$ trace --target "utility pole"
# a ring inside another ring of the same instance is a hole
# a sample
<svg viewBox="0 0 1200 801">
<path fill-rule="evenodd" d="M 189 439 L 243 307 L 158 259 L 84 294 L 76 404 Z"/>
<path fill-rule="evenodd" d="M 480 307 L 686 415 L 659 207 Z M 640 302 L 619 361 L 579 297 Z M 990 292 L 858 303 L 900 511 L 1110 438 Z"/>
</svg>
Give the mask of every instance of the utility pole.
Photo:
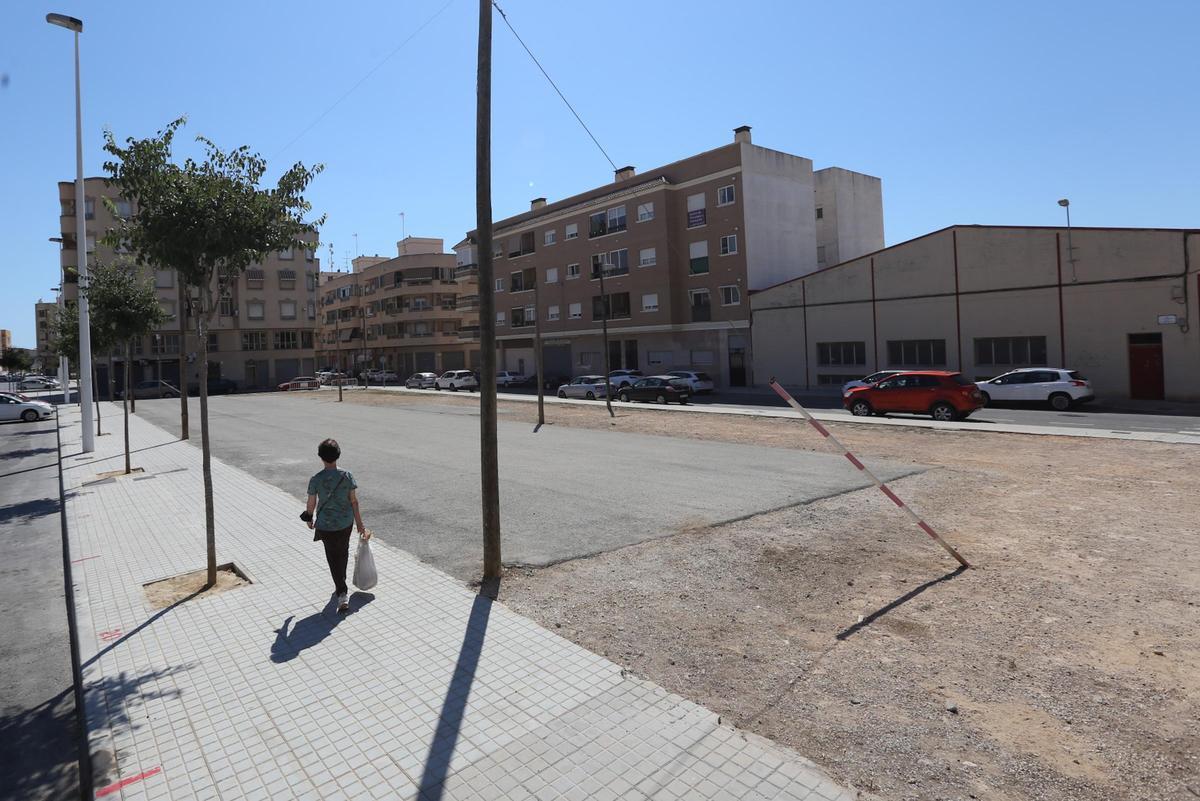
<svg viewBox="0 0 1200 801">
<path fill-rule="evenodd" d="M 482 519 L 484 552 L 483 577 L 484 587 L 496 587 L 501 574 L 501 546 L 498 477 L 495 314 L 493 270 L 493 251 L 490 162 L 491 138 L 491 98 L 492 0 L 480 0 L 477 71 L 477 116 L 476 161 L 477 227 L 480 290 L 481 344 L 480 418 Z"/>
<path fill-rule="evenodd" d="M 543 350 L 540 321 L 541 308 L 539 299 L 540 291 L 539 286 L 540 282 L 535 270 L 534 302 L 535 314 L 535 354 L 536 376 L 538 391 L 538 426 L 544 425 L 545 421 L 544 414 L 544 390 L 543 367 Z"/>
<path fill-rule="evenodd" d="M 604 289 L 604 277 L 610 265 L 606 257 L 602 257 L 599 267 L 599 274 L 602 315 L 602 332 L 604 356 L 606 397 L 606 404 L 610 417 L 615 417 L 612 407 L 610 374 L 611 372 L 607 320 L 609 313 L 609 301 Z"/>
</svg>

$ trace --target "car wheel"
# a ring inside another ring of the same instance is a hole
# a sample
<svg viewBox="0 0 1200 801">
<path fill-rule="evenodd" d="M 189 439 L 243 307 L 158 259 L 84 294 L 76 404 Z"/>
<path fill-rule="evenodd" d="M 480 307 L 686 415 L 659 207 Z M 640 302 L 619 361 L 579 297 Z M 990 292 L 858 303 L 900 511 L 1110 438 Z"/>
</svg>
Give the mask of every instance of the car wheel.
<svg viewBox="0 0 1200 801">
<path fill-rule="evenodd" d="M 985 406 L 990 404 L 991 400 L 990 395 L 986 392 L 981 392 L 982 398 L 983 403 Z"/>
<path fill-rule="evenodd" d="M 667 405 L 667 400 L 666 396 L 662 394 L 658 394 L 655 401 L 661 405 Z"/>
<path fill-rule="evenodd" d="M 457 386 L 453 383 L 451 383 L 448 387 L 450 391 L 455 392 L 457 391 Z"/>
<path fill-rule="evenodd" d="M 850 411 L 853 416 L 869 416 L 874 412 L 868 402 L 864 400 L 857 400 L 851 404 Z"/>
<path fill-rule="evenodd" d="M 23 411 L 21 417 L 25 422 L 36 422 L 39 416 L 37 412 L 31 409 Z"/>
<path fill-rule="evenodd" d="M 441 391 L 441 388 L 440 384 L 435 384 L 434 386 L 435 390 L 440 391 Z"/>
<path fill-rule="evenodd" d="M 1049 398 L 1049 403 L 1052 408 L 1057 411 L 1065 411 L 1070 408 L 1072 401 L 1071 397 L 1067 394 L 1063 393 L 1054 393 Z"/>
<path fill-rule="evenodd" d="M 565 392 L 561 390 L 557 392 L 557 397 L 561 399 L 565 399 L 567 396 Z"/>
<path fill-rule="evenodd" d="M 586 394 L 586 399 L 591 400 L 595 400 L 595 396 L 594 392 L 590 391 L 589 390 Z"/>
<path fill-rule="evenodd" d="M 628 393 L 624 392 L 618 393 L 618 398 L 621 402 L 628 403 L 630 399 Z"/>
<path fill-rule="evenodd" d="M 957 416 L 957 412 L 953 406 L 947 403 L 937 403 L 932 407 L 930 412 L 933 419 L 939 421 L 951 421 L 955 420 Z"/>
</svg>

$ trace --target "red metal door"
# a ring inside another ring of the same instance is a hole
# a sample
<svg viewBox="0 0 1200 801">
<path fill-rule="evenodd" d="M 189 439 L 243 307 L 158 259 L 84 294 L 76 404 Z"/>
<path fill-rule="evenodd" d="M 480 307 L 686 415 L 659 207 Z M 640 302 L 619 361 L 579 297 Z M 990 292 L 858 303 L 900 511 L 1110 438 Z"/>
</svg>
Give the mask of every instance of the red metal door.
<svg viewBox="0 0 1200 801">
<path fill-rule="evenodd" d="M 1164 400 L 1163 353 L 1160 334 L 1129 335 L 1128 352 L 1130 376 L 1130 397 L 1134 399 L 1157 400 Z"/>
</svg>

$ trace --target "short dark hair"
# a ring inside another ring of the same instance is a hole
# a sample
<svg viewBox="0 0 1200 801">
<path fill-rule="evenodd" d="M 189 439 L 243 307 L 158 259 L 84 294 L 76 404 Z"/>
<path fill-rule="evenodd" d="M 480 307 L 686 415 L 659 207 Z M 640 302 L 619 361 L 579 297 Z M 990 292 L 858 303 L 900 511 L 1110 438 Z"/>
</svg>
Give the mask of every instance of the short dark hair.
<svg viewBox="0 0 1200 801">
<path fill-rule="evenodd" d="M 340 447 L 335 439 L 329 438 L 321 442 L 318 448 L 318 456 L 325 462 L 329 463 L 336 462 L 339 458 L 341 454 Z"/>
</svg>

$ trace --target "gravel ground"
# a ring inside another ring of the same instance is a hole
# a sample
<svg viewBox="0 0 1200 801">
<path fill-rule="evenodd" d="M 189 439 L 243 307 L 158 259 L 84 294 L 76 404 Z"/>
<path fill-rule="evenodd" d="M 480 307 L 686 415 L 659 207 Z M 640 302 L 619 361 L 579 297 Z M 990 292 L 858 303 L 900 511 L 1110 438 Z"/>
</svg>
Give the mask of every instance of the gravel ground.
<svg viewBox="0 0 1200 801">
<path fill-rule="evenodd" d="M 828 427 L 858 454 L 934 465 L 936 469 L 894 482 L 893 488 L 974 564 L 966 573 L 872 488 L 716 527 L 680 530 L 669 537 L 538 570 L 512 569 L 504 579 L 501 597 L 511 607 L 672 690 L 720 712 L 727 721 L 790 746 L 857 788 L 892 799 L 1192 799 L 1200 797 L 1200 532 L 1200 448 L 1153 443 L 838 425 Z M 829 447 L 801 423 L 783 420 L 674 414 L 620 407 L 615 421 L 598 407 L 547 407 L 548 423 L 819 450 Z M 419 404 L 436 400 L 363 393 L 351 402 Z M 536 419 L 533 405 L 502 404 L 507 419 Z"/>
</svg>

